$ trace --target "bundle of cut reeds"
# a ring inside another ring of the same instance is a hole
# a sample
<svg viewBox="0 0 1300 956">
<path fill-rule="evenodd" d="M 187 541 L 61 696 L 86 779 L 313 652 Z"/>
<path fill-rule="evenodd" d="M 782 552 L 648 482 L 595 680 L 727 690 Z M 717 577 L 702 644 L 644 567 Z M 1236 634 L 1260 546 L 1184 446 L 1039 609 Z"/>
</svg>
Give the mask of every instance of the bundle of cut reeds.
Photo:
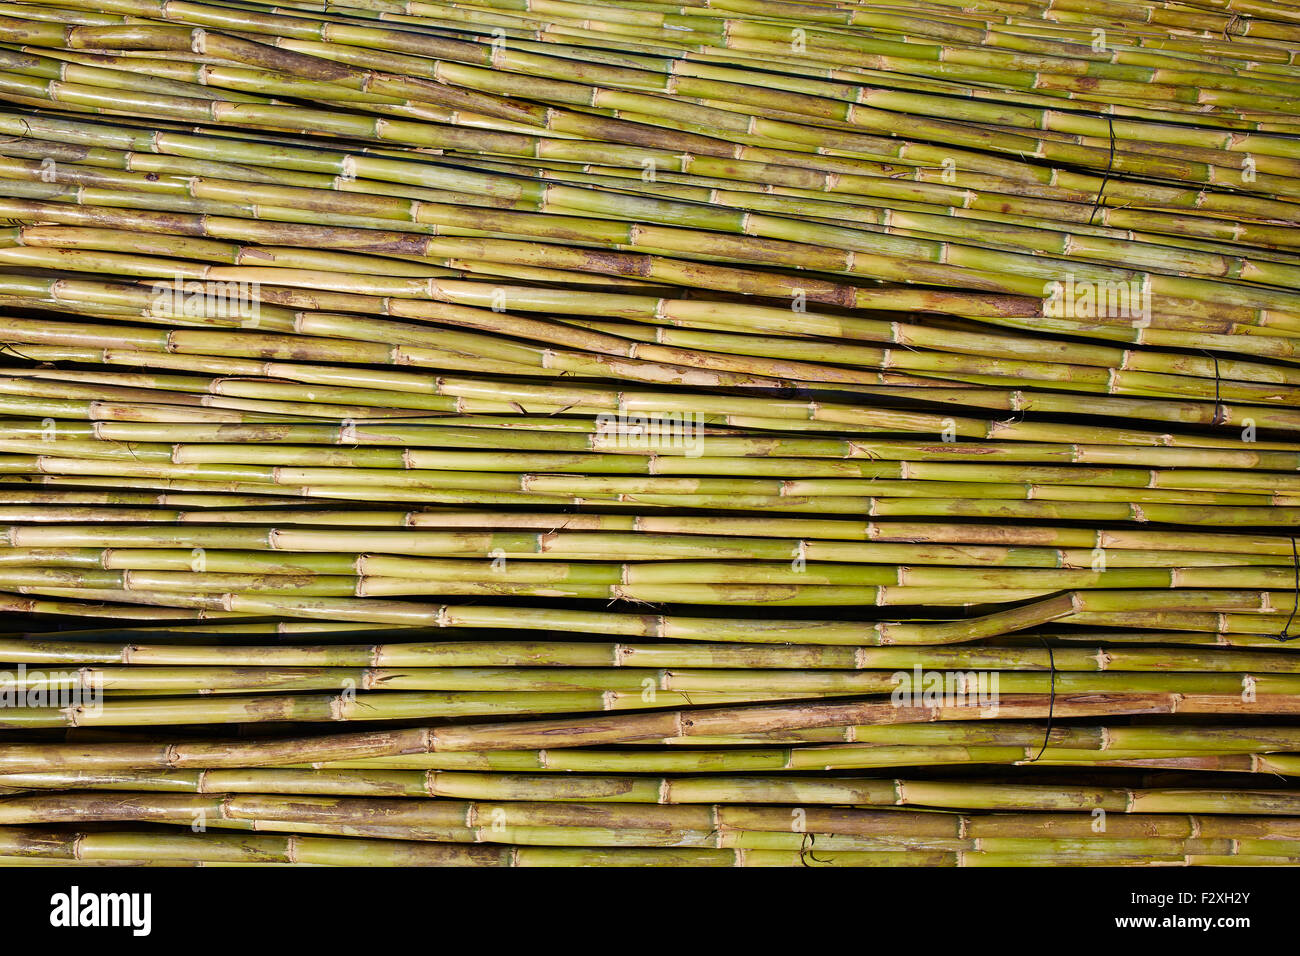
<svg viewBox="0 0 1300 956">
<path fill-rule="evenodd" d="M 1284 0 L 1129 2 L 698 0 L 681 4 L 552 0 L 43 0 L 0 4 L 0 610 L 0 863 L 576 865 L 1272 865 L 1300 863 L 1300 377 L 1300 9 Z"/>
</svg>

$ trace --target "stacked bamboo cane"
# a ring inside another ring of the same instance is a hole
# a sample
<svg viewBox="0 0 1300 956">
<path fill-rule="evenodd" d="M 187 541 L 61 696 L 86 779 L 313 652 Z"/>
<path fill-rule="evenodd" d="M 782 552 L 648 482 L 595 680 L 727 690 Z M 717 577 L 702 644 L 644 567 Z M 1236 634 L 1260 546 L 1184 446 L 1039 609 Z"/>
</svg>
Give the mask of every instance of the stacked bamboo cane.
<svg viewBox="0 0 1300 956">
<path fill-rule="evenodd" d="M 745 866 L 1294 865 L 1300 852 L 1300 346 L 1300 5 L 1280 0 L 1125 2 L 698 0 L 681 4 L 555 0 L 46 0 L 0 3 L 0 611 L 0 864 Z"/>
</svg>

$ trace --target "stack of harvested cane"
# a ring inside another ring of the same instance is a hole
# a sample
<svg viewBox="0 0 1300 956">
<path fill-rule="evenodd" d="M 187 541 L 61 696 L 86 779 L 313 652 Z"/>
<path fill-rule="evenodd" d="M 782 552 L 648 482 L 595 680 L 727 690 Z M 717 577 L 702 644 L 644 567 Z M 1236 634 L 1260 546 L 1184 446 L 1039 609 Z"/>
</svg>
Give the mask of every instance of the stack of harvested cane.
<svg viewBox="0 0 1300 956">
<path fill-rule="evenodd" d="M 1025 3 L 1016 0 L 576 2 L 568 0 L 12 0 L 0 4 L 0 610 L 0 863 L 783 865 L 1289 864 L 1300 859 L 1300 284 L 1300 4 L 1295 0 Z"/>
</svg>

